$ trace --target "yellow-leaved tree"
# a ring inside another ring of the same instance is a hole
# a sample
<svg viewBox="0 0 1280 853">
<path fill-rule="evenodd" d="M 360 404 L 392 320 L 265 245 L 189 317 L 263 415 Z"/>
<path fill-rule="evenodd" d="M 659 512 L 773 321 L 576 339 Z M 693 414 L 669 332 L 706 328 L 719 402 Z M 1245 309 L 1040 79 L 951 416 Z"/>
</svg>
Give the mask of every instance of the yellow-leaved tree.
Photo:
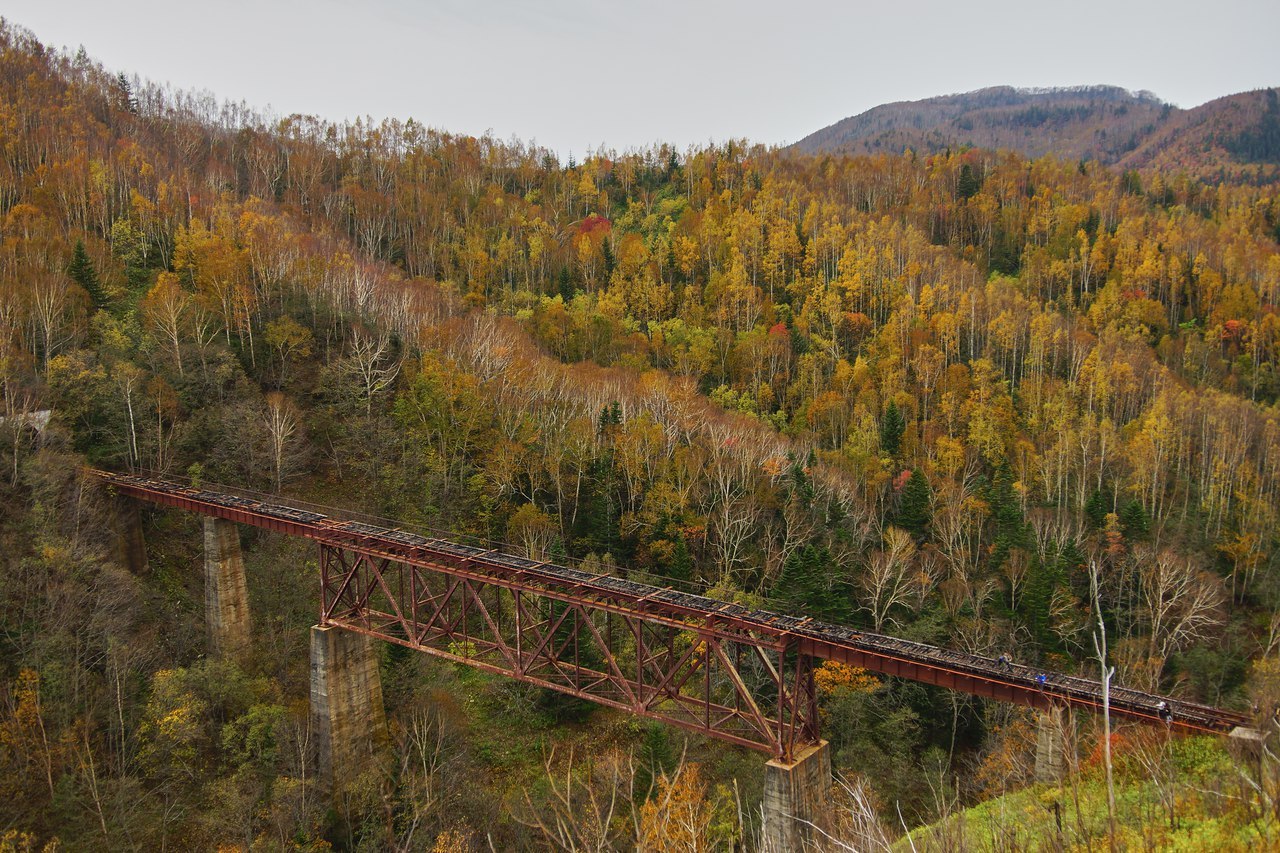
<svg viewBox="0 0 1280 853">
<path fill-rule="evenodd" d="M 705 851 L 711 849 L 709 838 L 713 815 L 713 808 L 707 797 L 707 789 L 699 763 L 687 763 L 672 776 L 664 775 L 660 778 L 656 795 L 642 806 L 640 818 L 640 835 L 638 849 L 642 851 Z"/>
</svg>

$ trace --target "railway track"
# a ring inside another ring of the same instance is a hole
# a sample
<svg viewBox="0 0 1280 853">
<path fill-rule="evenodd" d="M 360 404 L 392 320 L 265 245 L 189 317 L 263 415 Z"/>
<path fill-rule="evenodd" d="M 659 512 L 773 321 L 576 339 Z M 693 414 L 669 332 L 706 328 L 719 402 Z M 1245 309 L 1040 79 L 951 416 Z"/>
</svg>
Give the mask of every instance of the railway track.
<svg viewBox="0 0 1280 853">
<path fill-rule="evenodd" d="M 94 470 L 89 472 L 126 495 L 329 543 L 374 546 L 382 553 L 406 559 L 458 563 L 503 577 L 513 577 L 576 597 L 625 606 L 660 619 L 705 621 L 731 630 L 771 638 L 817 658 L 841 661 L 876 671 L 996 699 L 1039 707 L 1066 705 L 1101 711 L 1104 691 L 1099 681 L 961 652 L 802 617 L 798 617 L 560 565 L 332 515 L 282 503 L 191 486 L 162 479 Z M 1242 713 L 1112 685 L 1109 700 L 1112 715 L 1188 731 L 1227 732 L 1249 722 Z"/>
</svg>

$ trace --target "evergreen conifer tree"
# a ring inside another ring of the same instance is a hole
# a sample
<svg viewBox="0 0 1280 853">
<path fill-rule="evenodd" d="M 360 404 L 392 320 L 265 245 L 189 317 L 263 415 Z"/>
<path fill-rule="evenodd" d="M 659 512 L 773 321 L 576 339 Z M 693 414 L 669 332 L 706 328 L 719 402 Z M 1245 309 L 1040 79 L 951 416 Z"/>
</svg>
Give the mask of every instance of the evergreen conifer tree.
<svg viewBox="0 0 1280 853">
<path fill-rule="evenodd" d="M 900 448 L 901 438 L 905 431 L 905 422 L 895 402 L 891 400 L 888 405 L 882 418 L 880 434 L 882 450 L 890 456 L 896 456 Z"/>
<path fill-rule="evenodd" d="M 1013 478 L 1008 463 L 1004 461 L 997 470 L 994 480 L 983 489 L 995 526 L 994 547 L 991 552 L 990 563 L 992 569 L 1001 566 L 1008 555 L 1009 549 L 1026 545 L 1027 531 L 1019 497 L 1013 487 Z"/>
<path fill-rule="evenodd" d="M 678 580 L 692 580 L 694 564 L 684 537 L 680 535 L 676 542 L 668 572 L 671 577 Z"/>
<path fill-rule="evenodd" d="M 139 110 L 138 102 L 134 94 L 132 86 L 127 76 L 124 72 L 119 72 L 116 79 L 120 92 L 120 103 L 122 108 L 132 114 L 136 115 Z"/>
<path fill-rule="evenodd" d="M 810 478 L 806 471 L 806 465 L 802 465 L 798 458 L 790 452 L 788 458 L 789 463 L 788 474 L 791 480 L 791 491 L 800 501 L 802 505 L 808 507 L 812 502 L 815 495 L 814 487 Z M 808 464 L 813 465 L 812 457 Z"/>
<path fill-rule="evenodd" d="M 576 549 L 593 551 L 618 557 L 623 556 L 620 547 L 618 502 L 616 496 L 617 479 L 612 453 L 606 450 L 602 455 L 592 460 L 587 467 L 574 528 Z"/>
<path fill-rule="evenodd" d="M 913 469 L 912 473 L 903 489 L 897 519 L 899 526 L 919 537 L 923 536 L 931 519 L 931 489 L 927 479 L 919 469 Z"/>
<path fill-rule="evenodd" d="M 622 424 L 622 419 L 620 405 L 617 400 L 611 403 L 603 406 L 598 420 L 598 426 L 599 430 L 602 435 L 609 435 L 611 427 L 618 426 Z"/>
<path fill-rule="evenodd" d="M 1042 558 L 1038 555 L 1032 555 L 1025 590 L 1020 603 L 1020 609 L 1028 627 L 1036 641 L 1043 650 L 1056 649 L 1060 644 L 1060 640 L 1052 630 L 1052 620 L 1050 616 L 1051 603 L 1055 592 L 1065 581 L 1064 563 L 1060 556 L 1051 553 Z"/>
<path fill-rule="evenodd" d="M 639 759 L 635 779 L 635 791 L 640 795 L 646 797 L 653 793 L 657 778 L 671 769 L 678 759 L 670 742 L 667 727 L 655 721 L 648 724 L 638 752 Z"/>
<path fill-rule="evenodd" d="M 1148 531 L 1150 526 L 1150 519 L 1141 503 L 1136 499 L 1131 499 L 1123 507 L 1120 514 L 1120 519 L 1125 535 L 1131 539 L 1143 537 Z"/>
<path fill-rule="evenodd" d="M 828 620 L 845 621 L 850 617 L 848 596 L 832 585 L 833 571 L 830 554 L 825 547 L 805 545 L 792 553 L 784 563 L 782 571 L 772 590 L 772 595 L 788 608 Z"/>
<path fill-rule="evenodd" d="M 557 281 L 557 291 L 563 301 L 567 304 L 572 300 L 574 293 L 573 283 L 571 273 L 567 267 L 561 267 Z"/>
<path fill-rule="evenodd" d="M 1090 496 L 1087 501 L 1084 509 L 1086 518 L 1092 526 L 1099 529 L 1103 527 L 1108 509 L 1106 502 L 1100 490 L 1095 490 Z"/>
<path fill-rule="evenodd" d="M 1016 537 L 1021 541 L 1020 537 L 1024 521 L 1019 498 L 1013 487 L 1013 479 L 1011 470 L 1007 462 L 1003 462 L 998 468 L 994 479 L 989 489 L 989 500 L 994 518 L 1001 532 Z"/>
<path fill-rule="evenodd" d="M 82 241 L 78 240 L 75 246 L 72 258 L 67 270 L 68 276 L 86 290 L 91 298 L 95 310 L 105 308 L 109 301 L 101 286 L 92 261 L 89 257 Z"/>
<path fill-rule="evenodd" d="M 606 277 L 611 276 L 616 264 L 615 256 L 611 246 L 610 240 L 606 238 L 602 242 L 601 246 L 604 266 Z"/>
</svg>

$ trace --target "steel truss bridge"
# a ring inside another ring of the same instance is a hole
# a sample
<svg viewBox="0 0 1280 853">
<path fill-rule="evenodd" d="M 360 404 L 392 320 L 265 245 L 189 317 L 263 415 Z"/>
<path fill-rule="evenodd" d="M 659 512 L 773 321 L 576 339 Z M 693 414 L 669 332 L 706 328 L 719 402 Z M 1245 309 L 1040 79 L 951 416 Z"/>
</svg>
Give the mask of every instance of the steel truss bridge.
<svg viewBox="0 0 1280 853">
<path fill-rule="evenodd" d="M 320 624 L 335 626 L 768 753 L 784 761 L 820 738 L 814 668 L 827 660 L 987 698 L 1043 709 L 1060 706 L 1102 711 L 1102 687 L 1099 682 L 724 601 L 335 516 L 261 497 L 197 488 L 164 479 L 90 471 L 121 495 L 315 541 L 319 548 Z M 1243 714 L 1113 685 L 1109 710 L 1115 716 L 1189 732 L 1225 732 L 1247 723 Z M 1161 702 L 1173 716 L 1166 724 L 1161 715 Z"/>
</svg>

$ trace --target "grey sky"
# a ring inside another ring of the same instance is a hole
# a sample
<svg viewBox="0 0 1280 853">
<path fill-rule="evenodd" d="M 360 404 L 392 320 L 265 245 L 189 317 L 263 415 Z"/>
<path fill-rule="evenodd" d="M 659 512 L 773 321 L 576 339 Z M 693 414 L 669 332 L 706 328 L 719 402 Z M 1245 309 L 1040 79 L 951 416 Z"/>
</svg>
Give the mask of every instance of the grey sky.
<svg viewBox="0 0 1280 853">
<path fill-rule="evenodd" d="M 533 139 L 565 154 L 606 146 L 620 150 L 661 140 L 680 145 L 737 137 L 772 143 L 788 141 L 879 104 L 998 85 L 1049 86 L 1106 83 L 1152 92 L 1183 107 L 1235 92 L 1280 84 L 1280 2 L 1273 0 L 1054 2 L 991 0 L 939 3 L 722 0 L 655 0 L 628 4 L 611 0 L 230 0 L 200 4 L 168 0 L 6 0 L 0 14 L 58 48 L 83 46 L 107 67 L 284 113 L 312 113 L 333 119 L 396 116 L 455 132 Z"/>
</svg>

